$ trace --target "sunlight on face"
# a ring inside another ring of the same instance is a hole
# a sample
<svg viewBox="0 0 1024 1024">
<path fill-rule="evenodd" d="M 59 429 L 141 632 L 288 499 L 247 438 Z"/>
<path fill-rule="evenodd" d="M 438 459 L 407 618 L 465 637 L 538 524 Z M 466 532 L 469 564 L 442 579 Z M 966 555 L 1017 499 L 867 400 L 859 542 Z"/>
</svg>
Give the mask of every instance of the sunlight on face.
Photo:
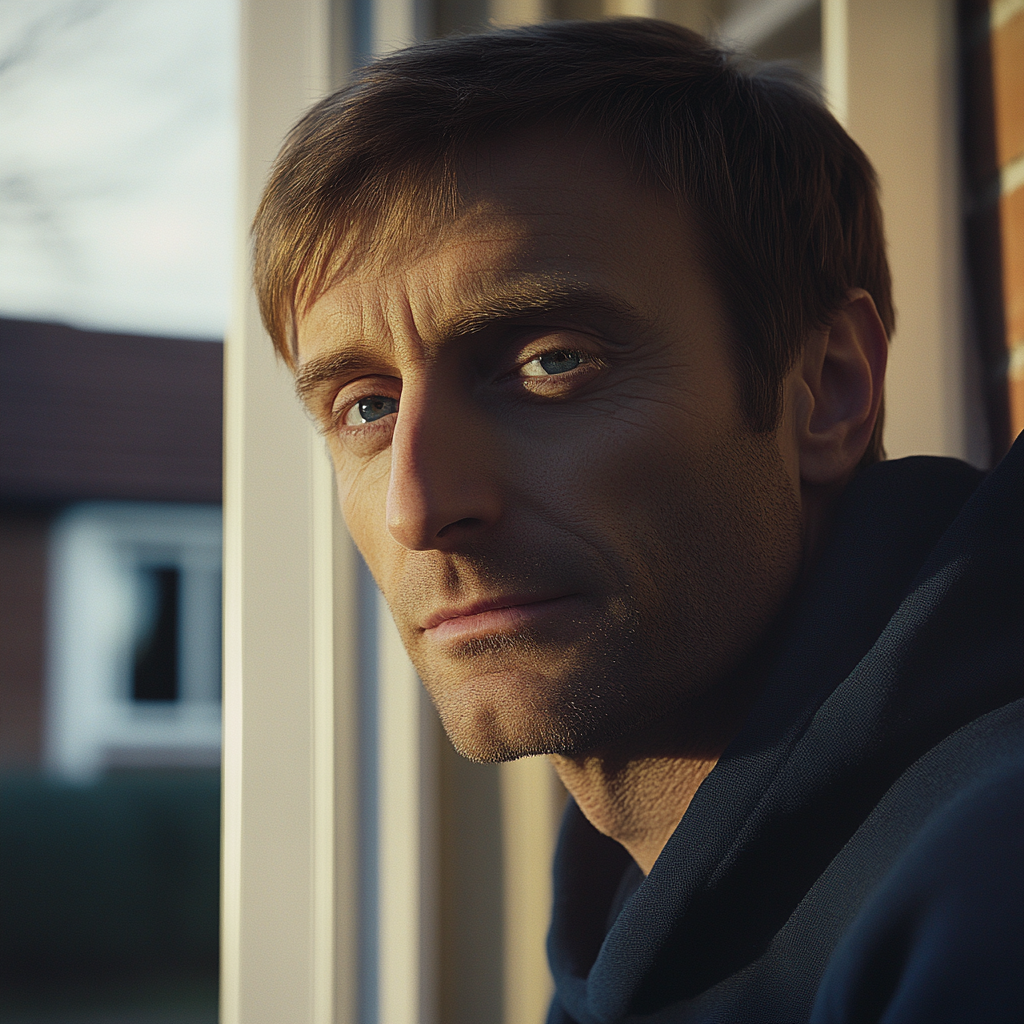
<svg viewBox="0 0 1024 1024">
<path fill-rule="evenodd" d="M 540 752 L 579 753 L 639 732 L 655 720 L 677 715 L 685 732 L 687 703 L 726 675 L 758 639 L 792 585 L 800 553 L 800 505 L 774 435 L 754 435 L 744 426 L 721 303 L 695 262 L 691 233 L 673 206 L 633 184 L 621 162 L 597 146 L 544 137 L 485 153 L 463 181 L 463 214 L 430 244 L 377 268 L 355 267 L 318 300 L 298 327 L 298 389 L 329 440 L 345 519 L 393 611 L 399 631 L 457 749 L 478 760 L 499 760 Z"/>
</svg>

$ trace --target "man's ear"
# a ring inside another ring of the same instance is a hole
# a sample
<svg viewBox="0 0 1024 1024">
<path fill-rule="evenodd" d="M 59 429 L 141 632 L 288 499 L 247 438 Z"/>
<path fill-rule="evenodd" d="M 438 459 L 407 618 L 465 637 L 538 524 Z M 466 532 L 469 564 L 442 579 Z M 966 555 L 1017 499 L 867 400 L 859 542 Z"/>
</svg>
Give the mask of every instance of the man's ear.
<svg viewBox="0 0 1024 1024">
<path fill-rule="evenodd" d="M 887 335 L 871 296 L 862 289 L 852 289 L 828 330 L 814 332 L 805 345 L 797 382 L 798 394 L 795 406 L 801 484 L 812 486 L 843 485 L 859 463 L 869 443 L 880 409 L 888 351 Z"/>
</svg>

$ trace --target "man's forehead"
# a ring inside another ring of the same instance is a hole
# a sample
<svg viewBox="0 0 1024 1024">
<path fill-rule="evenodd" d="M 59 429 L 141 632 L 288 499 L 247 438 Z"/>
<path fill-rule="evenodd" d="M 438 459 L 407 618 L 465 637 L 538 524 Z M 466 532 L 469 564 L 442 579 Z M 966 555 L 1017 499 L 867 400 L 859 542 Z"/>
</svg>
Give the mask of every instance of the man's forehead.
<svg viewBox="0 0 1024 1024">
<path fill-rule="evenodd" d="M 555 233 L 577 238 L 581 244 L 603 240 L 616 209 L 656 203 L 677 209 L 670 196 L 640 184 L 619 154 L 606 143 L 582 131 L 562 135 L 547 127 L 521 131 L 468 149 L 457 156 L 453 170 L 411 177 L 404 188 L 370 211 L 351 211 L 351 228 L 333 256 L 332 284 L 367 267 L 374 275 L 424 258 L 446 246 L 452 254 L 458 247 L 500 241 L 506 245 L 525 244 L 539 234 Z"/>
<path fill-rule="evenodd" d="M 520 306 L 525 312 L 542 311 L 608 290 L 607 279 L 617 254 L 604 226 L 565 212 L 552 217 L 482 203 L 450 224 L 412 234 L 406 241 L 362 259 L 345 258 L 331 284 L 300 320 L 299 333 L 330 321 L 372 327 L 374 322 L 401 314 L 401 306 L 439 335 L 448 336 L 472 316 L 488 317 L 492 311 Z"/>
<path fill-rule="evenodd" d="M 460 171 L 459 202 L 444 216 L 425 193 L 408 201 L 383 225 L 364 231 L 362 243 L 335 259 L 336 271 L 329 287 L 299 320 L 297 361 L 300 366 L 322 349 L 327 336 L 335 346 L 358 341 L 365 344 L 397 327 L 430 343 L 477 331 L 494 322 L 555 311 L 591 309 L 643 319 L 646 306 L 632 281 L 633 291 L 621 287 L 643 261 L 676 261 L 688 247 L 683 219 L 671 198 L 635 184 L 620 156 L 591 143 L 547 137 L 539 140 L 517 141 L 479 151 L 471 168 Z"/>
</svg>

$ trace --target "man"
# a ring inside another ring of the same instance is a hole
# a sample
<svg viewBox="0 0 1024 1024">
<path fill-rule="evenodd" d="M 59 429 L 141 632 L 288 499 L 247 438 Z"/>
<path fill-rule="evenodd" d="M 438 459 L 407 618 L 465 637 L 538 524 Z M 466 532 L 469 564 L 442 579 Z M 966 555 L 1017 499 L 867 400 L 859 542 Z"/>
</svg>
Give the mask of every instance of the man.
<svg viewBox="0 0 1024 1024">
<path fill-rule="evenodd" d="M 280 155 L 255 222 L 255 279 L 265 323 L 331 449 L 344 516 L 456 748 L 481 762 L 548 753 L 572 796 L 560 840 L 549 952 L 557 988 L 550 1021 L 1011 1020 L 1022 1011 L 1019 971 L 1020 730 L 1020 451 L 989 478 L 950 459 L 881 463 L 881 389 L 893 312 L 874 177 L 865 157 L 800 80 L 735 59 L 689 32 L 656 21 L 555 24 L 425 44 L 377 61 L 299 122 Z"/>
</svg>

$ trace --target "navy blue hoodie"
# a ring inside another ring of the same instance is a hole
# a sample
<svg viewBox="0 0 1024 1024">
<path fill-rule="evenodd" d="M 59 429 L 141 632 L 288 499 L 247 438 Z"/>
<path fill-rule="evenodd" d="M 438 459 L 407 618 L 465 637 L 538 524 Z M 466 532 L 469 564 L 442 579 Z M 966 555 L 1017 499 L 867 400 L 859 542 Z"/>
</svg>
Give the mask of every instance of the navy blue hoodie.
<svg viewBox="0 0 1024 1024">
<path fill-rule="evenodd" d="M 1000 1024 L 1024 1020 L 1024 553 L 1024 439 L 989 477 L 956 460 L 921 457 L 881 463 L 859 473 L 840 501 L 832 537 L 772 647 L 765 687 L 745 726 L 698 790 L 685 816 L 645 880 L 620 845 L 596 832 L 571 802 L 564 820 L 555 862 L 554 911 L 548 946 L 557 989 L 548 1024 L 612 1024 L 616 1022 L 895 1022 Z"/>
</svg>

